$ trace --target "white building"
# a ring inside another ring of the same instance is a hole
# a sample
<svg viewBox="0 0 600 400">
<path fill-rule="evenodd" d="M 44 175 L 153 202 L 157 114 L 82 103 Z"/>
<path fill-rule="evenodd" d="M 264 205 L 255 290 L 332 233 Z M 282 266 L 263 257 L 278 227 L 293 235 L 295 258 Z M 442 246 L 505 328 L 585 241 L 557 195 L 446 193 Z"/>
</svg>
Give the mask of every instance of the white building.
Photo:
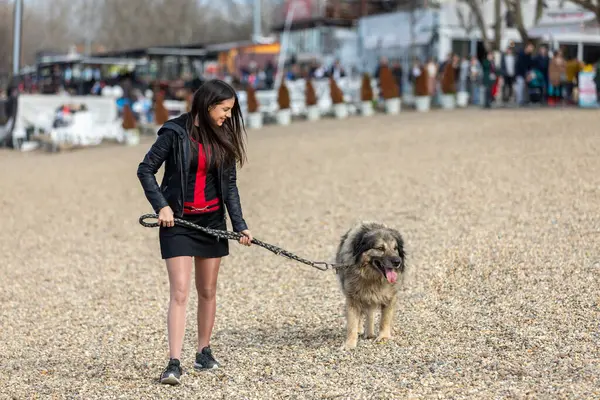
<svg viewBox="0 0 600 400">
<path fill-rule="evenodd" d="M 540 39 L 554 48 L 564 44 L 567 49 L 579 58 L 589 62 L 596 62 L 600 57 L 600 28 L 595 19 L 595 15 L 567 1 L 553 0 L 546 0 L 547 5 L 539 21 L 535 24 L 535 13 L 536 1 L 521 1 L 524 24 L 529 36 L 536 39 Z M 443 56 L 452 50 L 457 51 L 455 42 L 460 41 L 482 40 L 481 34 L 467 5 L 462 2 L 452 0 L 444 2 L 440 10 L 439 23 L 439 57 Z M 501 1 L 502 31 L 500 49 L 505 49 L 511 40 L 518 44 L 523 40 L 515 27 L 507 27 L 506 11 L 505 3 Z M 482 8 L 483 16 L 488 26 L 487 34 L 489 39 L 494 37 L 493 25 L 495 21 L 494 0 L 486 0 Z M 596 50 L 586 54 L 585 47 Z M 465 23 L 461 23 L 460 13 Z"/>
<path fill-rule="evenodd" d="M 522 1 L 522 11 L 525 27 L 530 38 L 540 39 L 551 47 L 565 46 L 569 53 L 588 63 L 592 63 L 600 60 L 600 28 L 593 13 L 585 11 L 566 0 L 562 5 L 560 0 L 547 0 L 547 5 L 540 20 L 535 24 L 535 1 Z M 462 55 L 477 54 L 482 57 L 484 52 L 481 33 L 469 8 L 465 3 L 454 0 L 446 0 L 439 10 L 428 9 L 416 11 L 413 19 L 416 23 L 414 33 L 415 54 L 422 57 L 432 55 L 440 60 L 445 59 L 448 53 L 453 51 Z M 381 55 L 407 60 L 407 51 L 411 43 L 411 16 L 407 11 L 361 18 L 358 25 L 358 34 L 362 43 L 361 49 L 365 57 L 371 59 Z M 502 24 L 500 50 L 504 49 L 512 41 L 520 43 L 522 38 L 515 27 L 507 27 L 506 8 L 503 1 L 501 5 Z M 494 39 L 494 0 L 484 0 L 482 11 L 487 27 L 487 34 L 489 39 Z"/>
</svg>

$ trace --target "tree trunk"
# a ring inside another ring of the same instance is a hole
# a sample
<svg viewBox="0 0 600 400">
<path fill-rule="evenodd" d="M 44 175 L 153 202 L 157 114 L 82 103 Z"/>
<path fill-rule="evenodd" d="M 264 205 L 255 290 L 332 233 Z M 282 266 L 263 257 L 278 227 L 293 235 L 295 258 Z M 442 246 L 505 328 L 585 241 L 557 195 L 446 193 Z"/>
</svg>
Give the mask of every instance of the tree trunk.
<svg viewBox="0 0 600 400">
<path fill-rule="evenodd" d="M 502 33 L 502 23 L 501 4 L 501 0 L 494 0 L 494 16 L 495 20 L 494 27 L 494 35 L 493 50 L 500 50 L 501 37 Z"/>
<path fill-rule="evenodd" d="M 491 44 L 487 34 L 487 29 L 480 5 L 477 0 L 465 0 L 465 2 L 469 7 L 475 18 L 476 23 L 481 33 L 483 43 L 485 48 L 489 51 L 491 48 Z"/>
<path fill-rule="evenodd" d="M 544 0 L 536 0 L 536 4 L 535 15 L 534 24 L 537 25 L 543 14 L 544 6 Z"/>
<path fill-rule="evenodd" d="M 507 8 L 512 11 L 515 19 L 516 28 L 519 33 L 524 44 L 529 41 L 529 37 L 526 29 L 524 25 L 522 12 L 521 7 L 521 0 L 504 0 Z"/>
</svg>

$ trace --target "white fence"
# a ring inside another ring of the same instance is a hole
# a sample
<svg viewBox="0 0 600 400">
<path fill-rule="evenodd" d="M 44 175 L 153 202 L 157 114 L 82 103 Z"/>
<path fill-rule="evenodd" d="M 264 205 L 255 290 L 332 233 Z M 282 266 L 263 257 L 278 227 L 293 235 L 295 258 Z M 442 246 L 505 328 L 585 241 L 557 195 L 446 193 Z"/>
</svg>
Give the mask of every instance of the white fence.
<svg viewBox="0 0 600 400">
<path fill-rule="evenodd" d="M 286 86 L 288 87 L 290 95 L 290 106 L 292 115 L 298 116 L 306 114 L 306 102 L 305 95 L 306 81 L 303 79 L 292 81 L 286 81 Z M 349 78 L 345 77 L 335 81 L 343 93 L 345 102 L 351 106 L 351 112 L 357 109 L 361 101 L 360 96 L 360 92 L 362 81 L 362 77 L 354 78 Z M 327 114 L 331 111 L 333 106 L 330 94 L 330 84 L 328 79 L 312 80 L 317 100 L 317 105 L 323 115 Z M 279 110 L 277 99 L 277 90 L 272 90 L 268 91 L 257 91 L 256 95 L 259 106 L 259 111 L 266 116 L 272 116 Z M 240 105 L 245 116 L 247 115 L 247 95 L 245 91 L 240 91 L 238 94 Z M 374 98 L 378 98 L 379 89 L 377 80 L 371 78 L 371 85 L 373 89 Z"/>
<path fill-rule="evenodd" d="M 306 100 L 305 95 L 306 81 L 303 79 L 292 81 L 285 81 L 290 94 L 290 106 L 292 115 L 298 116 L 306 114 Z M 335 81 L 343 92 L 345 102 L 350 105 L 350 112 L 354 112 L 358 107 L 361 101 L 360 96 L 360 92 L 362 81 L 362 77 L 356 78 L 342 78 Z M 330 84 L 328 79 L 312 80 L 317 100 L 317 105 L 323 115 L 327 114 L 332 111 L 332 102 L 330 94 Z M 255 92 L 259 106 L 259 110 L 263 115 L 273 117 L 279 109 L 277 99 L 278 90 L 261 90 Z M 164 103 L 166 108 L 172 113 L 176 114 L 178 112 L 183 113 L 186 107 L 185 102 L 171 100 Z M 240 89 L 237 93 L 244 118 L 248 115 L 247 106 L 247 92 Z M 371 78 L 371 84 L 375 100 L 379 94 L 378 81 Z"/>
<path fill-rule="evenodd" d="M 13 134 L 13 146 L 18 149 L 26 137 L 26 128 L 33 127 L 35 132 L 44 131 L 49 133 L 53 142 L 64 143 L 84 146 L 98 144 L 104 139 L 113 139 L 123 143 L 126 139 L 121 126 L 122 121 L 118 116 L 116 100 L 115 96 L 84 96 L 23 94 L 19 96 L 19 102 L 15 128 Z M 341 78 L 336 81 L 342 91 L 350 113 L 356 113 L 361 103 L 360 94 L 362 76 L 351 78 Z M 290 93 L 290 104 L 292 115 L 299 116 L 305 114 L 307 110 L 305 97 L 306 81 L 302 79 L 294 81 L 285 81 Z M 74 103 L 85 104 L 88 111 L 76 113 L 73 119 L 73 125 L 67 128 L 53 128 L 53 121 L 57 110 L 61 105 Z M 328 79 L 312 80 L 317 100 L 317 105 L 322 115 L 330 113 L 333 108 L 330 92 L 330 84 Z M 256 92 L 260 112 L 267 117 L 274 117 L 279 108 L 277 100 L 277 90 Z M 187 109 L 184 101 L 165 101 L 165 106 L 172 115 L 179 115 Z M 245 91 L 239 91 L 238 96 L 243 115 L 247 117 L 247 95 Z M 372 79 L 371 84 L 375 99 L 379 98 L 379 89 L 377 79 Z M 405 98 L 405 103 L 411 101 Z"/>
<path fill-rule="evenodd" d="M 335 81 L 343 93 L 345 102 L 350 106 L 349 109 L 350 113 L 355 113 L 361 103 L 360 92 L 362 81 L 362 77 L 355 78 L 342 78 Z M 307 110 L 305 94 L 306 82 L 304 79 L 292 81 L 285 81 L 290 94 L 290 106 L 292 115 L 297 116 L 305 115 Z M 318 106 L 323 116 L 333 111 L 333 106 L 330 94 L 330 84 L 328 79 L 312 80 Z M 259 106 L 259 111 L 265 116 L 274 117 L 279 108 L 277 100 L 278 90 L 260 90 L 255 92 Z M 164 102 L 165 107 L 168 109 L 171 115 L 178 115 L 185 112 L 186 106 L 185 102 L 181 101 L 168 100 Z M 241 109 L 245 119 L 248 115 L 247 104 L 247 93 L 243 89 L 237 92 Z M 378 81 L 375 79 L 371 79 L 371 84 L 375 100 L 379 95 Z M 403 98 L 404 104 L 412 104 L 410 96 Z"/>
</svg>

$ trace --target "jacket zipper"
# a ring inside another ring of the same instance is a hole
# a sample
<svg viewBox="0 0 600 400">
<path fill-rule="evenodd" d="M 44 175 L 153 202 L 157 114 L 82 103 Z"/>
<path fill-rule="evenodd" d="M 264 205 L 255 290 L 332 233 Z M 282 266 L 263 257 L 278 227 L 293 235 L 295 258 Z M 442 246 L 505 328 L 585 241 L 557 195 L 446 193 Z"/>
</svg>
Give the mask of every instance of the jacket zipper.
<svg viewBox="0 0 600 400">
<path fill-rule="evenodd" d="M 179 144 L 181 157 L 180 155 L 180 167 L 182 171 L 180 175 L 181 183 L 181 204 L 180 217 L 183 217 L 185 200 L 186 194 L 187 173 L 187 169 L 185 167 L 187 163 L 185 161 L 185 151 L 183 146 L 185 146 L 180 136 Z"/>
<path fill-rule="evenodd" d="M 219 185 L 220 199 L 221 205 L 223 212 L 223 221 L 227 222 L 226 221 L 226 209 L 225 200 L 223 189 L 223 171 L 222 166 L 218 168 L 218 173 L 219 177 L 218 182 L 219 180 Z"/>
</svg>

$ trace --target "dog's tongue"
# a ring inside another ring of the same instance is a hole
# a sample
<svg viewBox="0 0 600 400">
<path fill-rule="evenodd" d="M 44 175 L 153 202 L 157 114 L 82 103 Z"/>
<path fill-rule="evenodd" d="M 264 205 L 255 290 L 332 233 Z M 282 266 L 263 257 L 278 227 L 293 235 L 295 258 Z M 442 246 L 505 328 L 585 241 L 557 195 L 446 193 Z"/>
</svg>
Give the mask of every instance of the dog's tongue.
<svg viewBox="0 0 600 400">
<path fill-rule="evenodd" d="M 397 273 L 395 270 L 386 268 L 385 271 L 386 277 L 389 283 L 395 283 L 397 279 Z"/>
</svg>

